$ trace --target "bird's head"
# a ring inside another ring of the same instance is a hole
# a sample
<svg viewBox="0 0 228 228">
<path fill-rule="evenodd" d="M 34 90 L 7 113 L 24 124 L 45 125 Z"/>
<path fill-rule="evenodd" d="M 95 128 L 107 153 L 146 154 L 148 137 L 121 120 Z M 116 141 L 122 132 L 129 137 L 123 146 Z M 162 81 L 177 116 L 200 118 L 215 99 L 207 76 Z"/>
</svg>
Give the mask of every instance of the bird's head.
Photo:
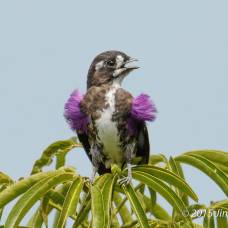
<svg viewBox="0 0 228 228">
<path fill-rule="evenodd" d="M 131 64 L 134 62 L 138 60 L 131 58 L 124 53 L 119 51 L 106 51 L 96 56 L 91 65 L 89 69 L 87 81 L 87 88 L 89 88 L 92 86 L 98 86 L 106 84 L 112 84 L 113 82 L 117 82 L 121 83 L 125 76 L 133 70 L 140 68 Z"/>
</svg>

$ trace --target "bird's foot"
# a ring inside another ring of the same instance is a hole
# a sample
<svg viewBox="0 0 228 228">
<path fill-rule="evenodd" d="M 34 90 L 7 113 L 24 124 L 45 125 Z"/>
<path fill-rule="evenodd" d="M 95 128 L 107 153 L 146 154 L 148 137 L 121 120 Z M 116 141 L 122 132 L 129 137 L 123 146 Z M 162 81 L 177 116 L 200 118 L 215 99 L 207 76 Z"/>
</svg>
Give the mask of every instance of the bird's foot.
<svg viewBox="0 0 228 228">
<path fill-rule="evenodd" d="M 95 179 L 95 177 L 90 177 L 89 181 L 90 181 L 91 184 L 93 184 Z"/>
<path fill-rule="evenodd" d="M 118 183 L 121 185 L 127 185 L 131 183 L 132 181 L 132 177 L 130 176 L 131 177 L 128 176 L 126 177 L 124 177 L 118 180 Z"/>
<path fill-rule="evenodd" d="M 127 165 L 128 173 L 127 177 L 122 177 L 124 178 L 119 179 L 118 183 L 121 185 L 126 184 L 128 185 L 129 184 L 132 182 L 132 176 L 131 165 L 129 162 Z"/>
<path fill-rule="evenodd" d="M 95 180 L 95 178 L 97 171 L 97 169 L 94 165 L 93 168 L 92 174 L 90 180 L 91 184 L 93 184 Z"/>
</svg>

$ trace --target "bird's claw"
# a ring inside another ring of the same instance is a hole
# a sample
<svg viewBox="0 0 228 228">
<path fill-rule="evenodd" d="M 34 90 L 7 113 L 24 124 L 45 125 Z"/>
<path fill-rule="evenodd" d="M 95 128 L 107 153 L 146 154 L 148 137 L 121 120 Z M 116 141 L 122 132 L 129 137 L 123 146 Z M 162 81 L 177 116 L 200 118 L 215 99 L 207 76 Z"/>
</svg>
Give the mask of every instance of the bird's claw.
<svg viewBox="0 0 228 228">
<path fill-rule="evenodd" d="M 132 177 L 130 176 L 126 176 L 128 177 L 124 177 L 118 180 L 118 183 L 121 185 L 129 185 L 132 181 Z"/>
<path fill-rule="evenodd" d="M 92 185 L 94 183 L 95 179 L 95 177 L 91 177 L 90 179 L 89 177 L 89 181 Z"/>
<path fill-rule="evenodd" d="M 131 164 L 129 163 L 127 163 L 128 174 L 127 177 L 124 177 L 118 180 L 118 183 L 121 185 L 125 184 L 123 185 L 129 185 L 132 181 L 132 177 Z"/>
</svg>

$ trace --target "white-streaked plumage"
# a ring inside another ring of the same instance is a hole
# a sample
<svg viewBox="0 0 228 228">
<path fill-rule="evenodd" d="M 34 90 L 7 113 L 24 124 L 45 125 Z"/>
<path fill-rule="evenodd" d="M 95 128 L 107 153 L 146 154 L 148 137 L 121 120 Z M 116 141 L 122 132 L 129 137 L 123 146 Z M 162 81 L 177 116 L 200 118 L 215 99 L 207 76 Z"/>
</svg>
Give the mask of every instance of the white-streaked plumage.
<svg viewBox="0 0 228 228">
<path fill-rule="evenodd" d="M 107 93 L 105 97 L 106 99 L 106 103 L 108 103 L 109 104 L 107 108 L 102 110 L 101 112 L 101 116 L 100 118 L 96 120 L 96 125 L 98 132 L 98 136 L 100 140 L 103 145 L 105 157 L 106 156 L 110 158 L 106 160 L 105 166 L 108 168 L 110 167 L 112 163 L 120 164 L 121 166 L 123 158 L 123 153 L 119 145 L 120 141 L 118 133 L 117 124 L 117 123 L 112 121 L 112 116 L 115 111 L 115 94 L 116 92 L 121 86 L 119 81 L 115 81 L 108 92 Z"/>
</svg>

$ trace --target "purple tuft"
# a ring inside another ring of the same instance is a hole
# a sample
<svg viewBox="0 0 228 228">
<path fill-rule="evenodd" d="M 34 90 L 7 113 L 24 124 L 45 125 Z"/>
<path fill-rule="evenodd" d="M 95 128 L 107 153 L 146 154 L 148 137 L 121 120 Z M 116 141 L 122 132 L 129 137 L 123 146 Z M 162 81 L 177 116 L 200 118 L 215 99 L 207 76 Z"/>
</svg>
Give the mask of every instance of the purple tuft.
<svg viewBox="0 0 228 228">
<path fill-rule="evenodd" d="M 137 120 L 144 121 L 151 121 L 155 120 L 157 111 L 155 106 L 153 102 L 151 101 L 149 96 L 145 94 L 140 94 L 139 96 L 133 99 L 131 113 L 132 117 Z"/>
<path fill-rule="evenodd" d="M 157 111 L 155 106 L 153 102 L 151 101 L 149 96 L 145 94 L 140 94 L 138 97 L 134 98 L 132 104 L 131 115 L 128 120 L 128 130 L 131 135 L 135 134 L 137 131 L 137 123 L 141 121 L 153 121 L 155 120 Z"/>
<path fill-rule="evenodd" d="M 77 90 L 75 90 L 70 96 L 70 97 L 66 103 L 65 106 L 65 110 L 64 115 L 72 130 L 80 131 L 82 132 L 86 132 L 87 130 L 87 126 L 89 122 L 89 120 L 88 116 L 81 111 L 80 106 L 80 102 L 82 101 L 83 97 L 83 95 Z"/>
</svg>

